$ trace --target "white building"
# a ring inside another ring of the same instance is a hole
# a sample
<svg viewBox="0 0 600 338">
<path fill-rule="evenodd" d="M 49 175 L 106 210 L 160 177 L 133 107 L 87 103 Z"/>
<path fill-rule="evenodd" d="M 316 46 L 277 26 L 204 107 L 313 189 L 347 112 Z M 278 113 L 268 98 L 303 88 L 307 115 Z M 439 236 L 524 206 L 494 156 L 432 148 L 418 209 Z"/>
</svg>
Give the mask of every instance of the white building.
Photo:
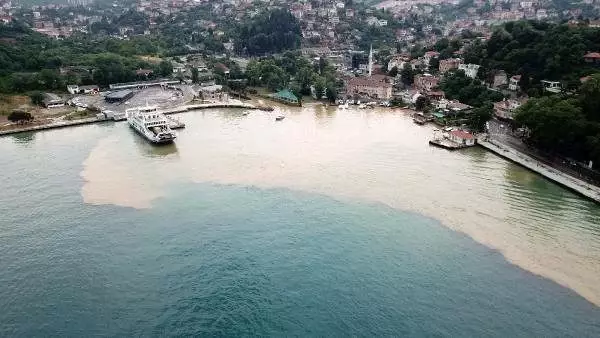
<svg viewBox="0 0 600 338">
<path fill-rule="evenodd" d="M 475 145 L 475 136 L 470 133 L 460 130 L 452 130 L 448 135 L 448 139 L 449 139 L 454 142 L 465 146 L 471 146 Z"/>
<path fill-rule="evenodd" d="M 557 81 L 553 81 L 543 80 L 541 82 L 544 87 L 544 90 L 553 93 L 560 93 L 562 89 L 561 88 L 561 83 Z"/>
<path fill-rule="evenodd" d="M 477 74 L 480 67 L 480 65 L 474 64 L 460 64 L 458 67 L 459 70 L 463 70 L 464 71 L 466 76 L 471 78 L 474 79 L 477 77 Z"/>
<path fill-rule="evenodd" d="M 513 91 L 517 91 L 520 89 L 519 84 L 521 77 L 521 75 L 515 75 L 511 77 L 509 81 L 509 87 L 508 85 L 509 90 Z"/>
</svg>

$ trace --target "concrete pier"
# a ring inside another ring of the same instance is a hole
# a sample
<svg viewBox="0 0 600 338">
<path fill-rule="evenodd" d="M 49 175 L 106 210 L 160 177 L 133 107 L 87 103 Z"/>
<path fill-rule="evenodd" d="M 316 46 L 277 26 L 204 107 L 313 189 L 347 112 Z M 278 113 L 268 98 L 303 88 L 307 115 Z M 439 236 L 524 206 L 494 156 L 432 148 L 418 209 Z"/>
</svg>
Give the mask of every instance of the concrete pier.
<svg viewBox="0 0 600 338">
<path fill-rule="evenodd" d="M 0 131 L 0 136 L 3 136 L 17 133 L 39 131 L 87 124 L 110 121 L 114 121 L 109 119 L 99 119 L 95 117 L 71 121 L 61 121 L 40 125 L 30 126 L 26 126 L 22 128 Z M 187 112 L 187 111 L 216 108 L 231 108 L 254 109 L 262 109 L 264 108 L 245 103 L 204 103 L 202 104 L 191 104 L 178 106 L 178 107 L 162 109 L 162 113 L 166 115 Z"/>
<path fill-rule="evenodd" d="M 595 186 L 577 178 L 561 172 L 526 155 L 506 145 L 502 145 L 491 141 L 478 140 L 479 145 L 504 158 L 521 165 L 547 178 L 554 182 L 596 202 L 600 204 L 600 187 Z"/>
<path fill-rule="evenodd" d="M 94 117 L 90 118 L 82 119 L 70 121 L 59 121 L 41 125 L 29 126 L 22 128 L 0 131 L 0 136 L 8 135 L 13 134 L 25 132 L 29 132 L 61 128 L 73 126 L 84 125 L 88 124 L 102 122 L 111 121 L 113 120 L 100 119 Z"/>
</svg>

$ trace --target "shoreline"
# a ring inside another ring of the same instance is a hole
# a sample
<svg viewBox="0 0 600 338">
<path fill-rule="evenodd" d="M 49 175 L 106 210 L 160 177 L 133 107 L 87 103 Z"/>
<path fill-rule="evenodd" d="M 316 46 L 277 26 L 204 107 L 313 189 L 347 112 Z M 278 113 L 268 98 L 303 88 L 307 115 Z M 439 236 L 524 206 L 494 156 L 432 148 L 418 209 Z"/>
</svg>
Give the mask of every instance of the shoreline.
<svg viewBox="0 0 600 338">
<path fill-rule="evenodd" d="M 109 119 L 100 119 L 96 117 L 89 118 L 71 121 L 64 121 L 56 122 L 40 125 L 30 126 L 22 128 L 0 131 L 0 137 L 10 135 L 21 133 L 42 131 L 61 128 L 92 124 L 94 123 L 111 122 L 122 122 Z M 250 109 L 257 110 L 266 109 L 266 107 L 251 105 L 253 104 L 241 103 L 205 103 L 201 104 L 188 104 L 162 110 L 163 114 L 168 115 L 182 113 L 194 110 L 199 110 L 215 108 L 229 108 Z"/>
<path fill-rule="evenodd" d="M 600 204 L 600 188 L 587 183 L 574 177 L 552 168 L 522 153 L 515 149 L 505 145 L 499 145 L 490 141 L 484 141 L 478 140 L 477 144 L 500 157 L 517 164 L 575 193 L 590 200 Z"/>
</svg>

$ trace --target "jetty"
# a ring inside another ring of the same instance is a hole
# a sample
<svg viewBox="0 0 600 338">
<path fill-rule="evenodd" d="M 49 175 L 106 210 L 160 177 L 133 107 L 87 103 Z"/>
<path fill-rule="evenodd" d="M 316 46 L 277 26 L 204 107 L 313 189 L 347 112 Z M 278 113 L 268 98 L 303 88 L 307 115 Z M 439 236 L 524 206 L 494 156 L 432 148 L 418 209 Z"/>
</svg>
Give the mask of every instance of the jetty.
<svg viewBox="0 0 600 338">
<path fill-rule="evenodd" d="M 92 117 L 88 118 L 69 121 L 57 121 L 49 123 L 26 126 L 18 128 L 0 131 L 0 136 L 8 135 L 26 132 L 31 132 L 47 130 L 96 123 L 112 121 L 116 121 L 105 117 Z M 196 110 L 220 108 L 237 108 L 270 111 L 274 109 L 272 107 L 258 106 L 246 103 L 240 102 L 238 103 L 212 103 L 190 104 L 169 108 L 162 109 L 161 112 L 166 115 L 181 113 Z M 183 128 L 186 126 L 182 122 L 172 119 L 172 124 L 177 128 Z"/>
<path fill-rule="evenodd" d="M 484 148 L 494 153 L 499 156 L 518 164 L 545 177 L 550 180 L 570 190 L 598 203 L 600 203 L 600 187 L 588 183 L 582 180 L 562 172 L 547 165 L 513 148 L 506 145 L 502 145 L 489 140 L 478 140 L 478 144 Z"/>
<path fill-rule="evenodd" d="M 441 139 L 433 139 L 429 141 L 430 145 L 434 146 L 451 151 L 465 148 L 468 146 L 462 145 L 444 138 L 439 138 Z"/>
<path fill-rule="evenodd" d="M 34 125 L 30 126 L 25 126 L 22 128 L 18 128 L 0 131 L 0 136 L 2 136 L 19 133 L 28 132 L 43 131 L 41 130 L 55 129 L 74 126 L 84 125 L 101 122 L 112 121 L 105 119 L 100 119 L 96 117 L 67 121 L 57 121 L 45 124 Z"/>
</svg>

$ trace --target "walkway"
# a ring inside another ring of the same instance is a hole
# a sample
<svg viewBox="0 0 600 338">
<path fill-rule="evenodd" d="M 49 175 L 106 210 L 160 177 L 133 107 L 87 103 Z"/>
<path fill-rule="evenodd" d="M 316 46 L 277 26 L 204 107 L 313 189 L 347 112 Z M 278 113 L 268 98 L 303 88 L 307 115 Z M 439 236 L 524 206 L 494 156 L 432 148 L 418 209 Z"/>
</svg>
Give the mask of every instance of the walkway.
<svg viewBox="0 0 600 338">
<path fill-rule="evenodd" d="M 566 174 L 538 161 L 509 146 L 500 144 L 492 141 L 477 140 L 479 145 L 495 153 L 500 156 L 519 164 L 553 181 L 594 201 L 600 203 L 600 187 L 589 184 L 586 182 Z"/>
</svg>

